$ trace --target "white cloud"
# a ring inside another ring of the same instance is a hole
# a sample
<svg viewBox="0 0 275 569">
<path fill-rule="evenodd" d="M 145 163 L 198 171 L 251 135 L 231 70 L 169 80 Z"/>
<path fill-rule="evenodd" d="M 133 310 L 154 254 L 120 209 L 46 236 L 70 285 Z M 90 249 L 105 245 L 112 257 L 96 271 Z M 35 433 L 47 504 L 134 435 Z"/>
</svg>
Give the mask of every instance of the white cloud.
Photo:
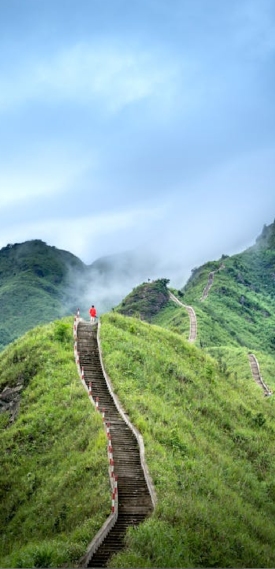
<svg viewBox="0 0 275 569">
<path fill-rule="evenodd" d="M 32 239 L 41 239 L 54 246 L 70 251 L 86 262 L 90 263 L 99 256 L 106 254 L 115 253 L 119 250 L 125 250 L 137 245 L 143 230 L 148 231 L 151 223 L 162 218 L 165 210 L 161 207 L 150 208 L 115 212 L 107 212 L 96 215 L 77 216 L 77 210 L 75 218 L 62 218 L 43 220 L 36 220 L 27 224 L 17 224 L 1 231 L 0 246 L 2 247 L 9 243 L 21 242 Z M 106 253 L 100 252 L 106 245 Z M 101 244 L 104 239 L 104 245 Z M 125 235 L 123 240 L 124 231 Z"/>
<path fill-rule="evenodd" d="M 148 97 L 165 89 L 165 85 L 169 86 L 170 80 L 175 71 L 158 57 L 148 52 L 108 45 L 101 45 L 80 43 L 55 54 L 51 59 L 37 62 L 33 60 L 21 63 L 19 68 L 14 72 L 9 82 L 2 79 L 0 83 L 0 110 L 31 100 L 42 99 L 57 102 L 58 100 L 73 101 L 80 104 L 88 104 L 95 101 L 109 112 L 115 112 L 127 105 Z"/>
<path fill-rule="evenodd" d="M 22 203 L 29 198 L 55 195 L 71 188 L 74 183 L 89 169 L 91 170 L 96 161 L 96 157 L 89 154 L 89 156 L 80 156 L 74 149 L 67 146 L 62 147 L 49 141 L 47 145 L 36 145 L 36 148 L 32 147 L 31 156 L 26 155 L 23 149 L 12 156 L 10 162 L 1 163 L 0 174 L 0 187 L 2 190 L 0 196 L 0 207 L 8 206 L 12 204 L 18 205 L 18 202 Z"/>
</svg>

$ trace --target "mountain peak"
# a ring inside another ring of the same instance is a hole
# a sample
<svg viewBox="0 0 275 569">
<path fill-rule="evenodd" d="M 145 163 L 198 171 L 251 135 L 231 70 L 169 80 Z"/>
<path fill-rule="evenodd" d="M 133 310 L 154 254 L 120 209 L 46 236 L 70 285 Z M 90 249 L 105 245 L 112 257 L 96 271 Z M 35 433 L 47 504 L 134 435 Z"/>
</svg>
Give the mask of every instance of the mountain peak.
<svg viewBox="0 0 275 569">
<path fill-rule="evenodd" d="M 264 224 L 263 228 L 262 233 L 257 237 L 256 242 L 257 245 L 269 249 L 274 249 L 275 247 L 275 219 L 274 222 L 269 225 Z"/>
</svg>

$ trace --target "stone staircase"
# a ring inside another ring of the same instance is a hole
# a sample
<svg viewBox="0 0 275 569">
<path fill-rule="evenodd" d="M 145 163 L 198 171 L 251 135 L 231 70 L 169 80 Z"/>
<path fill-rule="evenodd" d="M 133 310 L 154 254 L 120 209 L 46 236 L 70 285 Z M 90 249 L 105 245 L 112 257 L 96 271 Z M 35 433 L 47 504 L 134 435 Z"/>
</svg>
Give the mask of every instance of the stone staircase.
<svg viewBox="0 0 275 569">
<path fill-rule="evenodd" d="M 203 301 L 207 298 L 211 287 L 212 287 L 214 281 L 214 277 L 215 273 L 217 273 L 222 270 L 225 269 L 225 265 L 223 264 L 221 264 L 219 268 L 216 270 L 211 271 L 208 276 L 208 280 L 203 292 L 202 296 L 200 300 Z"/>
<path fill-rule="evenodd" d="M 189 306 L 184 304 L 171 292 L 169 292 L 169 296 L 171 300 L 172 300 L 180 306 L 184 308 L 185 308 L 188 313 L 190 322 L 189 337 L 189 342 L 193 342 L 196 340 L 197 336 L 197 321 L 196 314 L 192 306 Z"/>
<path fill-rule="evenodd" d="M 101 363 L 97 337 L 98 324 L 93 325 L 87 322 L 79 321 L 77 328 L 77 346 L 80 368 L 83 369 L 85 382 L 88 388 L 92 390 L 92 396 L 101 411 L 104 409 L 104 419 L 111 436 L 114 467 L 114 474 L 117 478 L 118 506 L 118 515 L 115 523 L 96 551 L 86 557 L 85 562 L 82 566 L 89 567 L 105 567 L 110 557 L 121 550 L 124 546 L 124 540 L 127 528 L 131 526 L 136 526 L 152 513 L 154 507 L 152 498 L 141 462 L 140 448 L 136 436 L 121 414 L 107 384 Z"/>
<path fill-rule="evenodd" d="M 269 396 L 272 395 L 272 392 L 267 386 L 264 382 L 261 375 L 260 370 L 259 364 L 256 357 L 253 353 L 249 353 L 248 356 L 252 375 L 257 384 L 263 389 L 264 393 L 265 396 Z"/>
</svg>

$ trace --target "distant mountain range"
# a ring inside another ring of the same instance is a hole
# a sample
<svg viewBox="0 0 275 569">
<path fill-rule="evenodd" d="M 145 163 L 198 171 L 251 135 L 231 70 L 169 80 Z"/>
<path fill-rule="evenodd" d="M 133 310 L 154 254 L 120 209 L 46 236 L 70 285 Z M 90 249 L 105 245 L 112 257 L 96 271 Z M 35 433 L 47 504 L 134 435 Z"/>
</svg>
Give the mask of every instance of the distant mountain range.
<svg viewBox="0 0 275 569">
<path fill-rule="evenodd" d="M 253 246 L 241 253 L 231 256 L 222 256 L 218 261 L 211 261 L 193 270 L 190 278 L 183 288 L 171 291 L 184 305 L 193 307 L 197 318 L 197 345 L 204 348 L 223 346 L 244 346 L 250 349 L 257 349 L 273 355 L 275 346 L 275 223 L 265 227 Z M 131 316 L 138 316 L 142 319 L 180 333 L 185 333 L 188 339 L 189 327 L 189 317 L 187 311 L 171 300 L 166 289 L 166 295 L 161 279 L 154 282 L 142 284 L 126 296 L 117 308 L 120 313 Z"/>
<path fill-rule="evenodd" d="M 85 264 L 73 254 L 48 245 L 39 239 L 17 244 L 10 244 L 0 250 L 0 307 L 2 316 L 0 326 L 0 349 L 33 327 L 75 313 L 79 307 L 82 317 L 87 318 L 90 305 L 95 303 L 100 314 L 115 308 L 124 314 L 137 315 L 143 319 L 181 332 L 187 325 L 188 315 L 170 300 L 167 289 L 170 275 L 162 275 L 157 285 L 147 276 L 155 273 L 155 261 L 152 257 L 129 252 L 100 258 L 90 265 Z M 230 344 L 262 347 L 269 352 L 275 349 L 275 305 L 274 294 L 275 272 L 275 223 L 264 227 L 254 246 L 239 254 L 232 256 L 224 256 L 216 261 L 210 261 L 192 271 L 190 279 L 179 291 L 172 290 L 183 303 L 194 306 L 199 319 L 198 341 L 202 347 Z"/>
<path fill-rule="evenodd" d="M 275 357 L 275 223 L 265 227 L 252 247 L 236 255 L 222 257 L 194 269 L 188 282 L 178 291 L 170 286 L 169 275 L 155 279 L 149 260 L 127 253 L 98 260 L 89 267 L 70 253 L 51 247 L 38 240 L 6 246 L 0 252 L 1 347 L 16 339 L 0 355 L 0 526 L 3 537 L 0 555 L 2 567 L 80 567 L 87 547 L 109 514 L 110 489 L 107 483 L 108 465 L 102 419 L 90 404 L 78 376 L 73 356 L 72 317 L 60 319 L 62 315 L 75 313 L 78 307 L 84 318 L 88 318 L 88 307 L 93 300 L 102 312 L 100 335 L 103 360 L 114 391 L 128 416 L 143 437 L 146 461 L 158 500 L 155 514 L 134 530 L 134 538 L 109 566 L 145 566 L 164 567 L 274 567 L 275 441 Z"/>
<path fill-rule="evenodd" d="M 96 304 L 99 314 L 108 311 L 119 302 L 128 293 L 132 286 L 139 283 L 146 277 L 153 262 L 149 257 L 145 258 L 131 252 L 100 258 L 90 265 L 84 264 L 81 260 L 71 253 L 46 244 L 40 240 L 33 240 L 22 243 L 9 244 L 0 250 L 0 307 L 2 316 L 0 324 L 0 349 L 35 326 L 75 313 L 79 307 L 83 317 L 87 317 L 90 304 Z"/>
</svg>

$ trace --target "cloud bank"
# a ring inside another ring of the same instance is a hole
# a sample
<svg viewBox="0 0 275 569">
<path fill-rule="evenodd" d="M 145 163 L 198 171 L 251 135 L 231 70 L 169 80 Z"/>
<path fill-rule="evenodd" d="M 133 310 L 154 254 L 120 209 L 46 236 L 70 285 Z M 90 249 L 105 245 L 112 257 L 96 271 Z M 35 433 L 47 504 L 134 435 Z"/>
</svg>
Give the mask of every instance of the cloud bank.
<svg viewBox="0 0 275 569">
<path fill-rule="evenodd" d="M 0 246 L 30 239 L 41 239 L 52 245 L 70 251 L 89 264 L 99 257 L 128 250 L 152 253 L 157 262 L 157 272 L 181 286 L 193 267 L 223 254 L 232 254 L 249 246 L 260 232 L 264 223 L 271 223 L 275 216 L 274 180 L 275 176 L 275 123 L 274 92 L 275 22 L 274 3 L 270 0 L 233 0 L 229 3 L 209 0 L 206 11 L 204 0 L 166 1 L 143 0 L 126 4 L 118 0 L 82 0 L 29 2 L 23 6 L 18 0 L 11 0 L 2 7 L 0 27 Z"/>
</svg>

